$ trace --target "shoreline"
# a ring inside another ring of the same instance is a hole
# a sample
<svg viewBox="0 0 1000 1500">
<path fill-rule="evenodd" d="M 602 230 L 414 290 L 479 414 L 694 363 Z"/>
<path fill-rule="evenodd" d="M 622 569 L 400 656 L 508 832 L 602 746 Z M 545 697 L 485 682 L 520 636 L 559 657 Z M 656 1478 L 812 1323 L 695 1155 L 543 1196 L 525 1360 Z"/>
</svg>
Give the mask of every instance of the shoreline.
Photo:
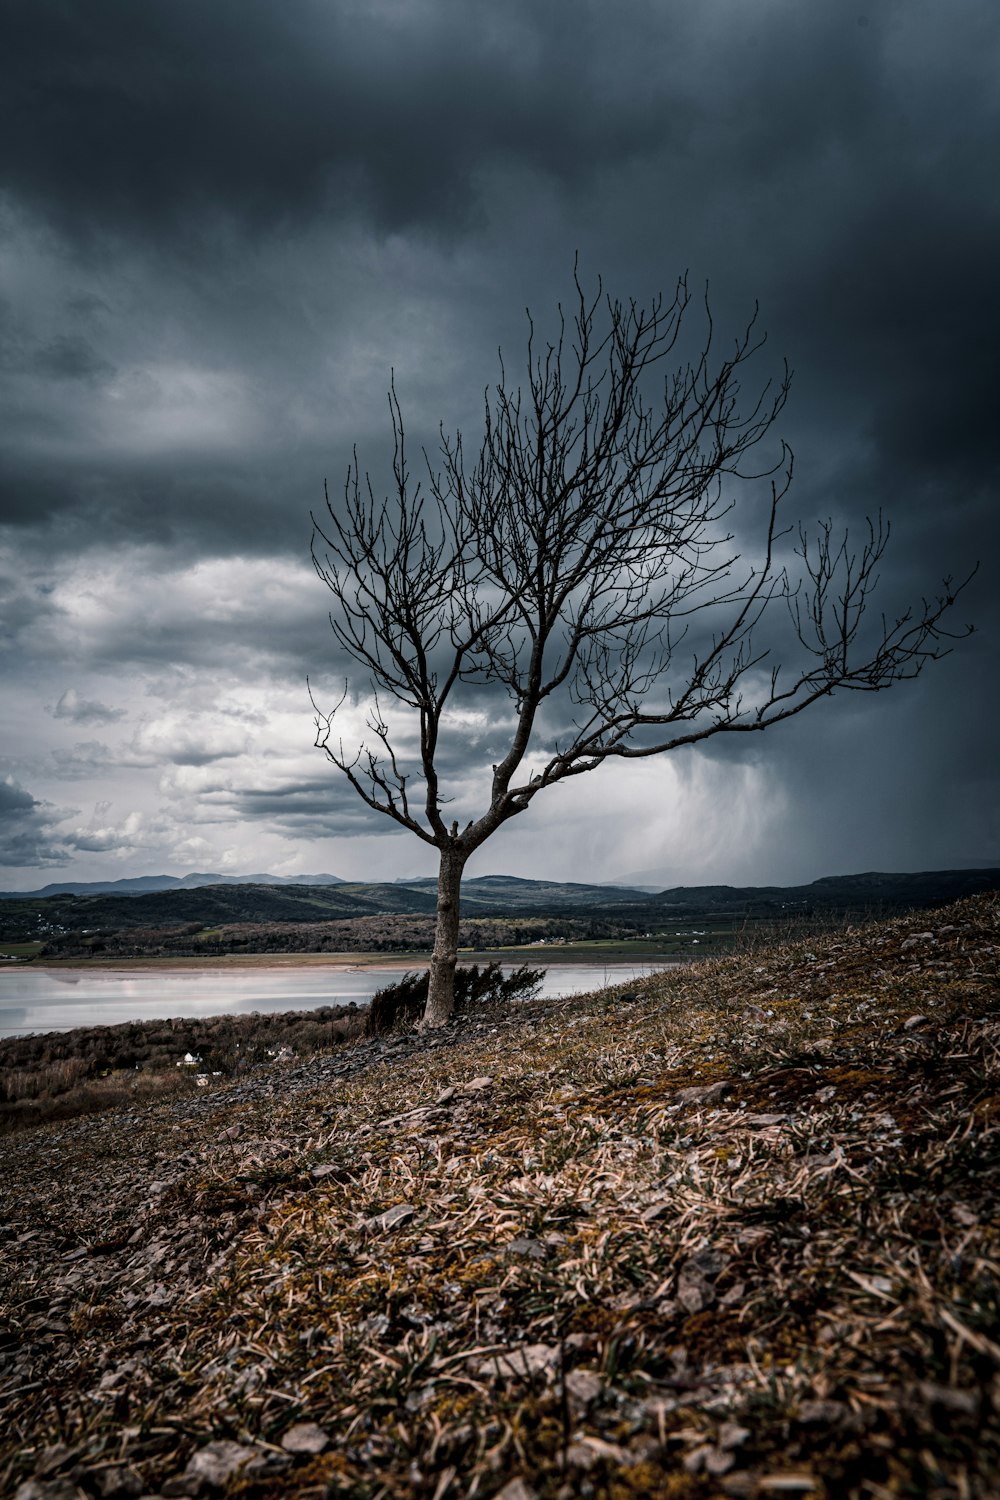
<svg viewBox="0 0 1000 1500">
<path fill-rule="evenodd" d="M 259 955 L 221 955 L 216 958 L 159 957 L 96 961 L 85 959 L 15 962 L 0 962 L 0 973 L 33 971 L 56 974 L 68 971 L 109 975 L 126 975 L 130 973 L 165 973 L 176 972 L 212 974 L 225 970 L 286 970 L 296 968 L 316 969 L 332 972 L 362 972 L 375 968 L 404 970 L 410 967 L 429 966 L 430 958 L 401 959 L 397 956 L 384 960 L 375 955 L 301 955 L 287 956 L 263 954 Z"/>
<path fill-rule="evenodd" d="M 431 954 L 400 955 L 365 952 L 330 954 L 236 954 L 213 957 L 138 957 L 98 961 L 87 959 L 0 961 L 0 974 L 31 971 L 55 974 L 68 971 L 104 974 L 153 973 L 159 972 L 216 973 L 223 970 L 286 970 L 300 968 L 342 973 L 365 972 L 373 969 L 403 972 L 410 969 L 429 968 Z M 671 955 L 593 955 L 517 949 L 513 950 L 459 950 L 459 964 L 480 964 L 494 962 L 516 966 L 538 962 L 538 967 L 564 967 L 599 968 L 603 962 L 608 969 L 624 967 L 679 967 L 690 961 Z"/>
</svg>

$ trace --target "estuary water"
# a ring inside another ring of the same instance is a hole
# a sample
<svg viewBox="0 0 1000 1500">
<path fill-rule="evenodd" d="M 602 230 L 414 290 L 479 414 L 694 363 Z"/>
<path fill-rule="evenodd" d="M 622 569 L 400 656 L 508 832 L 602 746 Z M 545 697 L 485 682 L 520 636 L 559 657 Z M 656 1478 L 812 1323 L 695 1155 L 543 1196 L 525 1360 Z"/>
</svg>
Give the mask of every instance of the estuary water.
<svg viewBox="0 0 1000 1500">
<path fill-rule="evenodd" d="M 198 1018 L 223 1014 L 270 1013 L 349 1003 L 366 1004 L 377 990 L 400 979 L 402 969 L 301 967 L 171 971 L 54 970 L 23 967 L 0 970 L 0 1036 L 68 1030 L 76 1027 L 170 1018 Z M 540 994 L 551 998 L 624 983 L 672 965 L 575 964 L 549 966 Z"/>
</svg>

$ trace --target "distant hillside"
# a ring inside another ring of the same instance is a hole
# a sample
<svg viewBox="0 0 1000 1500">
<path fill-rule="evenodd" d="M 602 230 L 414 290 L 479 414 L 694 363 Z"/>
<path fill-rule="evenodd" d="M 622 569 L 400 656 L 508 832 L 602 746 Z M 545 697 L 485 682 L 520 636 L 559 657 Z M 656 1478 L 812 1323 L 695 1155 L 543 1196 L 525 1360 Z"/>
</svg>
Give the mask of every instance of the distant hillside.
<svg viewBox="0 0 1000 1500">
<path fill-rule="evenodd" d="M 39 889 L 26 891 L 0 891 L 0 900 L 19 900 L 44 898 L 56 895 L 90 895 L 103 894 L 136 895 L 172 890 L 193 889 L 216 885 L 265 885 L 274 886 L 297 885 L 321 886 L 343 884 L 342 878 L 331 874 L 301 875 L 282 877 L 263 873 L 239 876 L 228 876 L 216 873 L 191 873 L 183 877 L 160 875 L 127 878 L 114 881 L 53 883 Z"/>
<path fill-rule="evenodd" d="M 633 888 L 571 882 L 559 882 L 498 875 L 467 878 L 462 885 L 462 908 L 467 914 L 510 913 L 524 914 L 545 911 L 566 912 L 579 909 L 609 910 L 643 903 L 647 899 L 645 894 Z M 431 877 L 398 883 L 408 889 L 421 891 L 436 897 L 436 880 Z"/>
<path fill-rule="evenodd" d="M 462 918 L 605 918 L 624 932 L 672 931 L 678 923 L 798 919 L 827 914 L 857 916 L 876 915 L 935 905 L 1000 887 L 1000 868 L 902 874 L 868 873 L 823 878 L 803 887 L 679 887 L 651 895 L 629 888 L 492 876 L 469 879 L 462 889 Z M 145 891 L 56 892 L 47 896 L 15 894 L 0 904 L 0 941 L 56 940 L 69 933 L 190 927 L 194 931 L 238 924 L 305 924 L 355 921 L 362 918 L 432 916 L 436 902 L 435 881 L 427 879 L 383 884 L 337 882 L 325 884 L 220 883 Z"/>
<path fill-rule="evenodd" d="M 30 920 L 40 934 L 48 930 L 157 927 L 195 923 L 204 926 L 232 923 L 316 922 L 386 913 L 421 913 L 434 910 L 434 897 L 391 885 L 355 887 L 342 883 L 330 886 L 276 886 L 261 884 L 216 885 L 127 895 L 110 893 L 84 895 L 58 894 L 43 898 L 8 899 L 0 909 L 0 933 L 10 938 L 20 915 Z"/>
<path fill-rule="evenodd" d="M 649 910 L 727 914 L 738 911 L 754 915 L 769 913 L 777 915 L 790 910 L 878 913 L 936 905 L 1000 887 L 1000 868 L 906 873 L 867 872 L 849 875 L 823 877 L 807 885 L 787 887 L 737 887 L 723 886 L 677 887 L 646 898 Z"/>
</svg>

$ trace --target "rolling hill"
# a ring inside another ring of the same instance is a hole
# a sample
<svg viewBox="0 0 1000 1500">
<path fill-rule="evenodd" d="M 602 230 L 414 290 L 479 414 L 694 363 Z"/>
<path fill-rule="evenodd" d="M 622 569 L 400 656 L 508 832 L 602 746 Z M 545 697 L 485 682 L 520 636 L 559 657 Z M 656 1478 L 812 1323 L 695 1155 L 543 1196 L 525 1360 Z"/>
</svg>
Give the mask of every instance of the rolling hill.
<svg viewBox="0 0 1000 1500">
<path fill-rule="evenodd" d="M 681 887 L 650 894 L 631 888 L 545 881 L 493 875 L 468 879 L 463 887 L 462 912 L 464 918 L 606 918 L 631 931 L 640 932 L 682 922 L 748 918 L 780 920 L 830 914 L 869 916 L 929 906 L 1000 887 L 1000 869 L 976 869 L 898 874 L 877 872 L 827 877 L 799 887 L 736 887 L 724 885 Z M 327 883 L 221 882 L 196 886 L 183 883 L 160 890 L 57 891 L 47 895 L 12 893 L 0 904 L 0 940 L 11 942 L 46 939 L 62 933 L 181 927 L 206 928 L 235 924 L 329 923 L 375 917 L 430 917 L 435 910 L 435 882 L 431 879 L 365 884 L 326 879 Z"/>
</svg>

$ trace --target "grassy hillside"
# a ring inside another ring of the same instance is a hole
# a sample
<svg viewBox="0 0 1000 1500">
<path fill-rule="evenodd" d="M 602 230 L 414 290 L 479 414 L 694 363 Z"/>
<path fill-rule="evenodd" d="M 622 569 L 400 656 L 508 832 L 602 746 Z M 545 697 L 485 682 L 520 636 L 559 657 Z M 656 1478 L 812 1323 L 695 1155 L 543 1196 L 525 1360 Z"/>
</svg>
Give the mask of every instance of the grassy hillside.
<svg viewBox="0 0 1000 1500">
<path fill-rule="evenodd" d="M 215 951 L 342 951 L 366 946 L 359 923 L 381 923 L 379 945 L 397 950 L 415 946 L 406 926 L 434 917 L 434 880 L 382 884 L 344 883 L 323 886 L 223 885 L 140 894 L 103 893 L 0 900 L 0 949 L 12 953 L 15 944 L 41 943 L 40 957 L 188 953 L 204 951 L 204 935 L 211 933 Z M 803 887 L 681 887 L 650 895 L 630 889 L 491 876 L 468 879 L 463 886 L 462 911 L 464 921 L 547 922 L 536 936 L 629 937 L 652 932 L 672 951 L 685 924 L 706 929 L 678 947 L 695 951 L 705 936 L 713 943 L 726 943 L 744 922 L 790 924 L 878 915 L 936 904 L 1000 886 L 1000 869 L 891 874 L 874 873 L 825 878 Z M 432 946 L 431 928 L 426 925 L 423 946 Z M 492 941 L 530 941 L 526 928 L 522 937 Z M 331 930 L 330 924 L 341 924 L 343 937 Z"/>
<path fill-rule="evenodd" d="M 272 1067 L 276 1058 L 296 1057 L 334 1048 L 363 1034 L 365 1012 L 352 1002 L 347 1005 L 322 1006 L 309 1011 L 237 1014 L 130 1022 L 0 1038 L 0 1131 L 8 1131 L 43 1122 L 196 1093 L 198 1088 L 245 1075 L 254 1066 Z"/>
<path fill-rule="evenodd" d="M 7 1140 L 0 1278 L 6 1331 L 0 1476 L 21 1497 L 234 1494 L 253 1496 L 532 1500 L 807 1496 L 851 1500 L 912 1496 L 993 1500 L 1000 1491 L 1000 1021 L 997 1016 L 1000 897 L 983 895 L 941 911 L 671 971 L 621 991 L 544 1003 L 435 1034 L 368 1043 L 181 1100 L 27 1131 Z"/>
</svg>

